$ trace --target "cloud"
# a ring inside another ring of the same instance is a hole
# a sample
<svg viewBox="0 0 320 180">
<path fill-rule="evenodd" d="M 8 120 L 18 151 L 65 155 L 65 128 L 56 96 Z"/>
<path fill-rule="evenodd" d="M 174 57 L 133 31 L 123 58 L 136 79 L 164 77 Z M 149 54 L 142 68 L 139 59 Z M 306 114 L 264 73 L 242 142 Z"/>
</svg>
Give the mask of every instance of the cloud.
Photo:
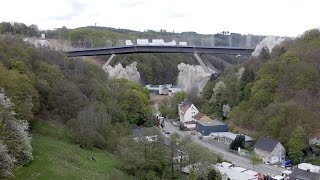
<svg viewBox="0 0 320 180">
<path fill-rule="evenodd" d="M 184 18 L 192 16 L 191 15 L 191 13 L 185 12 L 172 12 L 166 17 L 171 18 Z"/>
<path fill-rule="evenodd" d="M 145 3 L 142 1 L 129 1 L 131 2 L 127 1 L 124 1 L 120 3 L 120 7 L 127 8 L 132 8 L 143 5 Z"/>
<path fill-rule="evenodd" d="M 52 16 L 47 18 L 49 20 L 71 20 L 73 17 L 78 16 L 84 12 L 86 11 L 86 5 L 83 3 L 79 2 L 75 0 L 71 0 L 73 1 L 69 1 L 68 4 L 69 9 L 67 13 L 63 15 L 56 16 Z"/>
<path fill-rule="evenodd" d="M 59 27 L 66 26 L 72 28 L 97 24 L 101 26 L 139 30 L 151 29 L 156 30 L 162 29 L 173 30 L 176 32 L 191 31 L 195 31 L 199 33 L 212 34 L 226 30 L 243 34 L 277 35 L 284 36 L 295 36 L 305 31 L 319 26 L 317 19 L 320 15 L 318 8 L 320 5 L 320 0 L 310 0 L 306 4 L 304 0 L 271 0 L 264 4 L 261 10 L 261 2 L 253 0 L 228 0 L 224 1 L 206 0 L 191 1 L 181 0 L 89 0 L 32 0 L 28 1 L 14 0 L 8 0 L 0 6 L 0 21 L 21 22 L 28 24 L 37 24 L 40 29 L 53 29 Z"/>
</svg>

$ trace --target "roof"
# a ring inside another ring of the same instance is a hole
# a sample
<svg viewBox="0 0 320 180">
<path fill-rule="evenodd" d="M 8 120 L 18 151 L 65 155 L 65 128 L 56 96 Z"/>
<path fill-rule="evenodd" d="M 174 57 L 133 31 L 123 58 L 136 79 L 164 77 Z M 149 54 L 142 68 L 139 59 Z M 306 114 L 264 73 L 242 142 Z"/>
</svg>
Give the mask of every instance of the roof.
<svg viewBox="0 0 320 180">
<path fill-rule="evenodd" d="M 263 150 L 268 152 L 272 152 L 276 146 L 276 145 L 280 142 L 276 140 L 268 137 L 260 137 L 257 141 L 255 145 L 254 144 L 254 148 Z"/>
<path fill-rule="evenodd" d="M 298 168 L 304 170 L 308 170 L 315 173 L 320 173 L 320 166 L 318 166 L 308 163 L 300 163 L 299 165 L 298 163 Z"/>
<path fill-rule="evenodd" d="M 193 104 L 188 100 L 187 100 L 183 102 L 182 105 L 183 106 L 191 106 Z"/>
<path fill-rule="evenodd" d="M 256 175 L 252 175 L 251 172 L 247 173 L 244 173 L 248 170 L 240 167 L 224 167 L 223 165 L 219 164 L 216 165 L 214 165 L 215 168 L 219 170 L 220 173 L 225 175 L 231 179 L 247 179 L 245 180 L 252 179 L 257 179 Z"/>
<path fill-rule="evenodd" d="M 236 134 L 229 132 L 214 132 L 216 133 L 211 133 L 210 136 L 217 137 L 224 137 L 232 140 L 236 140 L 235 139 L 237 135 L 238 134 Z M 245 135 L 244 135 L 245 137 L 245 141 L 252 141 L 253 139 L 252 137 Z"/>
<path fill-rule="evenodd" d="M 184 113 L 191 107 L 192 103 L 189 101 L 187 100 L 183 102 L 180 106 L 180 110 L 184 112 Z"/>
<path fill-rule="evenodd" d="M 194 119 L 199 120 L 204 116 L 205 116 L 203 113 L 199 112 L 197 114 L 193 116 Z"/>
<path fill-rule="evenodd" d="M 192 121 L 187 121 L 183 123 L 187 124 L 196 124 L 196 122 Z"/>
<path fill-rule="evenodd" d="M 202 119 L 198 121 L 197 122 L 204 126 L 213 126 L 226 125 L 226 124 L 220 121 L 214 120 L 212 120 L 208 119 L 210 120 Z"/>
<path fill-rule="evenodd" d="M 320 174 L 315 173 L 306 171 L 307 170 L 298 169 L 300 168 L 297 168 L 293 169 L 292 173 L 289 178 L 289 180 L 301 179 L 302 180 L 320 180 Z"/>
<path fill-rule="evenodd" d="M 311 137 L 320 137 L 320 129 L 317 129 L 317 130 L 311 133 Z"/>
</svg>

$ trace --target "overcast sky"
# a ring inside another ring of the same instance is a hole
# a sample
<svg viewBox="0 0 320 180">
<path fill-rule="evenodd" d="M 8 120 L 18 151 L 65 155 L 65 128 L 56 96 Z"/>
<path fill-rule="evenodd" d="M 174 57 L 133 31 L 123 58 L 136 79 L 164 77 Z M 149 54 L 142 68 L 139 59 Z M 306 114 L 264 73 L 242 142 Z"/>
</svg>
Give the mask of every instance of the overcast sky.
<svg viewBox="0 0 320 180">
<path fill-rule="evenodd" d="M 194 31 L 205 34 L 212 34 L 223 31 L 237 32 L 243 34 L 295 36 L 300 34 L 309 29 L 320 27 L 320 0 L 1 0 L 0 13 L 0 21 L 21 22 L 28 24 L 37 24 L 40 29 L 52 29 L 64 26 L 72 28 L 97 24 L 97 26 L 102 26 L 131 29 L 142 31 L 148 29 L 156 30 L 165 29 L 169 31 L 181 32 L 186 31 Z"/>
</svg>

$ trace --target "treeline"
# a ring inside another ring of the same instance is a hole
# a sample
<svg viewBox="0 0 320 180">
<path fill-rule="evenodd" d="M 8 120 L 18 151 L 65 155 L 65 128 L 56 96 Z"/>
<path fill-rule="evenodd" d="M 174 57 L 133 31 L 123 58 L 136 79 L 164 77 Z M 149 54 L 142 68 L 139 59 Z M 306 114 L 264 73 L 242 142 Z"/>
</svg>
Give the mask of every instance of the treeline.
<svg viewBox="0 0 320 180">
<path fill-rule="evenodd" d="M 23 23 L 13 22 L 15 23 L 5 22 L 1 22 L 0 25 L 0 34 L 4 34 L 21 35 L 30 37 L 35 36 L 39 36 L 40 34 L 40 32 L 37 25 L 31 24 L 33 25 L 28 26 Z"/>
<path fill-rule="evenodd" d="M 132 141 L 132 137 L 123 138 L 119 144 L 118 148 L 117 155 L 123 162 L 122 170 L 140 179 L 152 179 L 156 180 L 165 179 L 183 179 L 187 177 L 187 175 L 183 175 L 183 168 L 188 167 L 190 171 L 188 179 L 196 179 L 211 180 L 213 175 L 214 179 L 220 180 L 222 179 L 220 173 L 215 170 L 211 165 L 223 161 L 220 157 L 214 154 L 207 148 L 197 145 L 187 138 L 180 139 L 179 134 L 172 134 L 170 138 L 164 139 L 160 132 L 155 129 L 146 129 L 142 131 L 142 136 L 138 139 Z M 145 136 L 152 136 L 156 135 L 157 137 L 155 141 L 150 141 L 143 137 Z"/>
<path fill-rule="evenodd" d="M 109 80 L 106 73 L 100 68 L 88 62 L 76 59 L 68 59 L 64 54 L 46 49 L 36 49 L 20 40 L 22 39 L 11 37 L 1 37 L 0 42 L 0 86 L 1 90 L 0 97 L 0 167 L 0 178 L 10 176 L 14 167 L 18 165 L 24 165 L 33 159 L 32 153 L 31 140 L 29 132 L 33 127 L 33 123 L 40 121 L 57 121 L 63 124 L 68 130 L 66 137 L 71 141 L 78 144 L 82 147 L 89 148 L 95 147 L 114 152 L 121 138 L 129 134 L 132 124 L 145 125 L 149 124 L 152 125 L 152 109 L 149 105 L 149 92 L 145 89 L 141 88 L 138 84 L 124 80 Z"/>
<path fill-rule="evenodd" d="M 319 132 L 320 124 L 319 114 L 320 110 L 320 100 L 319 96 L 320 86 L 320 66 L 319 62 L 320 54 L 320 32 L 317 30 L 310 30 L 294 40 L 287 41 L 274 48 L 271 54 L 266 47 L 261 52 L 259 57 L 253 58 L 243 64 L 244 69 L 239 66 L 230 68 L 220 77 L 216 80 L 208 82 L 202 93 L 201 109 L 204 113 L 216 116 L 227 120 L 233 129 L 248 132 L 255 137 L 262 136 L 270 136 L 280 141 L 287 149 L 289 158 L 298 162 L 305 156 L 308 145 L 308 138 L 315 133 Z"/>
</svg>

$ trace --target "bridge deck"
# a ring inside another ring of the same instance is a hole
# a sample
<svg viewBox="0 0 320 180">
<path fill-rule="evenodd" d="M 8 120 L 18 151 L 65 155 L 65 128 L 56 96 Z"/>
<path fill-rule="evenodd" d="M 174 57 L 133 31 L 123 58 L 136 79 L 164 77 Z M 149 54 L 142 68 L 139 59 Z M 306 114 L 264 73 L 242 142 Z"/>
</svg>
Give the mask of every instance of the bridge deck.
<svg viewBox="0 0 320 180">
<path fill-rule="evenodd" d="M 205 47 L 185 46 L 123 46 L 123 47 L 101 48 L 92 49 L 88 49 L 69 51 L 65 52 L 69 57 L 88 56 L 108 55 L 115 54 L 124 54 L 145 53 L 187 53 L 210 54 L 223 54 L 240 55 L 251 56 L 251 53 L 255 50 L 253 49 L 243 48 L 221 47 Z"/>
</svg>

